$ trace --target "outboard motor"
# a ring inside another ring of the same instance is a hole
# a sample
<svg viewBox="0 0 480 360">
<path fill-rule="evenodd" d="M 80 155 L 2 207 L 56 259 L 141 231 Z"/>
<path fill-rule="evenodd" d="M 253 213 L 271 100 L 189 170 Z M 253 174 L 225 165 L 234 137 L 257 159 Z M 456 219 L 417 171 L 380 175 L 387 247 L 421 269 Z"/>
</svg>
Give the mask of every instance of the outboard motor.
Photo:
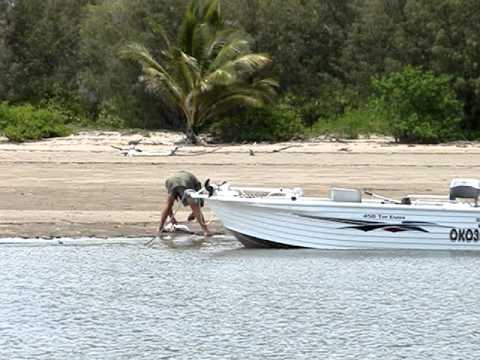
<svg viewBox="0 0 480 360">
<path fill-rule="evenodd" d="M 452 179 L 450 186 L 450 200 L 456 200 L 457 198 L 468 199 L 475 199 L 475 207 L 478 207 L 478 200 L 480 193 L 480 181 L 475 179 Z"/>
<path fill-rule="evenodd" d="M 210 179 L 207 179 L 205 182 L 204 187 L 207 192 L 208 192 L 208 196 L 209 198 L 213 196 L 215 190 L 213 186 L 210 185 Z"/>
</svg>

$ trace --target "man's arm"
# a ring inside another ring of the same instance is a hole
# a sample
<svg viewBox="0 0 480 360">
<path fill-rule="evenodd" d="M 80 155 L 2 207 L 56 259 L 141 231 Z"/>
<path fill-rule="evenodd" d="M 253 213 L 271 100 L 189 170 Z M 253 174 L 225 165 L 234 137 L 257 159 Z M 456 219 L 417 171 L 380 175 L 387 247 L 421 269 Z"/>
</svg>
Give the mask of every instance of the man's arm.
<svg viewBox="0 0 480 360">
<path fill-rule="evenodd" d="M 174 217 L 173 216 L 172 210 L 175 200 L 175 196 L 171 195 L 168 195 L 167 202 L 163 211 L 162 211 L 159 228 L 158 229 L 159 232 L 162 232 L 166 221 L 169 215 L 173 220 L 173 222 L 176 222 Z"/>
<path fill-rule="evenodd" d="M 193 199 L 189 199 L 189 204 L 192 210 L 192 213 L 195 217 L 202 228 L 205 236 L 211 236 L 211 234 L 209 231 L 207 226 L 202 212 L 200 207 Z"/>
</svg>

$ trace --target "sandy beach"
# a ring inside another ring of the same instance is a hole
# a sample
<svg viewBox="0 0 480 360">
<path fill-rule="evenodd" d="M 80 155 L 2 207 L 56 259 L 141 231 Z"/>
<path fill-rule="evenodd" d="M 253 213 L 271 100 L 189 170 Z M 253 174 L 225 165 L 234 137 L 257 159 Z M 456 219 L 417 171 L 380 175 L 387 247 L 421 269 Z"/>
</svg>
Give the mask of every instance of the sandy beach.
<svg viewBox="0 0 480 360">
<path fill-rule="evenodd" d="M 480 143 L 465 142 L 439 145 L 396 145 L 388 138 L 376 138 L 347 141 L 332 139 L 274 144 L 255 144 L 200 146 L 188 146 L 182 143 L 182 134 L 159 132 L 143 135 L 125 135 L 115 132 L 87 132 L 72 136 L 22 144 L 13 144 L 0 137 L 0 237 L 154 236 L 165 197 L 164 182 L 169 175 L 179 170 L 190 170 L 202 180 L 210 178 L 217 183 L 226 180 L 236 185 L 279 187 L 303 187 L 306 194 L 326 195 L 330 186 L 350 187 L 366 189 L 391 197 L 399 197 L 409 193 L 446 193 L 451 179 L 455 177 L 480 177 Z M 212 222 L 212 228 L 219 233 L 223 230 L 207 208 L 206 215 Z M 183 221 L 188 214 L 181 207 L 178 216 Z M 127 151 L 140 156 L 124 156 Z M 141 141 L 137 146 L 128 143 Z"/>
</svg>

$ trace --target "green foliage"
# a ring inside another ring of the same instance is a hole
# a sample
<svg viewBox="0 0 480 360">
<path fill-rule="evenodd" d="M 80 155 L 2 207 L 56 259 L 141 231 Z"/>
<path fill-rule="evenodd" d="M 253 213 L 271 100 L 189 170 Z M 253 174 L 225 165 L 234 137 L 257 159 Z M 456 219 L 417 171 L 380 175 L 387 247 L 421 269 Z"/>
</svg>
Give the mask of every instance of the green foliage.
<svg viewBox="0 0 480 360">
<path fill-rule="evenodd" d="M 460 131 L 455 130 L 454 135 L 460 138 L 480 138 L 480 13 L 477 0 L 281 0 L 113 0 L 0 0 L 0 101 L 8 101 L 12 104 L 29 103 L 42 107 L 53 105 L 68 117 L 68 123 L 111 128 L 122 127 L 185 129 L 185 118 L 168 93 L 153 83 L 145 72 L 140 80 L 138 63 L 122 61 L 117 54 L 128 43 L 139 43 L 149 50 L 149 55 L 182 85 L 182 91 L 193 79 L 197 69 L 204 80 L 221 48 L 214 45 L 208 52 L 208 44 L 217 32 L 222 34 L 219 44 L 242 54 L 248 53 L 242 40 L 246 40 L 250 53 L 269 53 L 274 62 L 251 77 L 245 74 L 250 83 L 271 75 L 280 80 L 282 94 L 289 94 L 290 106 L 295 107 L 305 126 L 315 131 L 327 128 L 354 136 L 364 113 L 362 106 L 375 91 L 371 79 L 400 71 L 409 65 L 451 77 L 451 87 L 462 104 Z M 415 132 L 415 136 L 434 143 L 451 137 L 436 133 L 439 127 L 413 115 L 408 123 L 423 123 L 420 127 L 407 126 L 404 131 Z M 190 115 L 190 128 L 199 128 L 230 108 L 221 104 L 208 119 L 193 112 L 195 100 L 183 107 Z M 227 81 L 228 75 L 224 74 L 215 81 Z M 146 83 L 153 92 L 144 92 Z M 217 94 L 225 94 L 224 89 L 219 88 Z M 250 97 L 249 102 L 260 105 Z"/>
<path fill-rule="evenodd" d="M 356 0 L 287 0 L 283 1 L 273 0 L 246 0 L 241 3 L 245 6 L 238 6 L 238 0 L 223 0 L 225 12 L 234 21 L 240 22 L 254 38 L 257 47 L 269 53 L 275 61 L 273 66 L 283 88 L 302 96 L 318 97 L 318 93 L 337 79 L 343 77 L 339 62 L 342 50 L 348 38 L 350 29 L 357 15 Z"/>
<path fill-rule="evenodd" d="M 149 47 L 154 47 L 159 52 L 165 49 L 160 41 L 162 28 L 166 28 L 168 33 L 179 27 L 181 14 L 184 10 L 185 0 L 118 0 L 94 2 L 85 7 L 85 14 L 80 25 L 80 47 L 81 55 L 87 65 L 79 69 L 78 80 L 79 86 L 78 95 L 84 108 L 95 118 L 99 117 L 103 119 L 93 119 L 90 123 L 95 126 L 97 122 L 103 123 L 107 112 L 112 111 L 111 116 L 123 119 L 126 126 L 149 128 L 155 128 L 176 127 L 176 115 L 170 106 L 144 91 L 142 84 L 137 82 L 138 78 L 138 67 L 134 64 L 120 60 L 118 54 L 125 43 L 134 42 L 142 43 Z"/>
<path fill-rule="evenodd" d="M 265 77 L 265 71 L 272 62 L 268 55 L 252 53 L 249 38 L 244 32 L 225 23 L 221 15 L 219 0 L 191 0 L 184 17 L 175 44 L 173 44 L 164 33 L 162 37 L 166 47 L 159 60 L 144 46 L 137 43 L 130 44 L 120 53 L 124 59 L 131 60 L 139 64 L 142 70 L 142 79 L 147 89 L 158 96 L 165 102 L 176 106 L 183 114 L 185 118 L 187 138 L 195 144 L 197 141 L 194 129 L 237 107 L 260 107 L 271 102 L 278 84 L 272 79 Z"/>
<path fill-rule="evenodd" d="M 388 73 L 401 71 L 406 65 L 419 66 L 436 74 L 444 74 L 452 77 L 452 85 L 459 99 L 463 104 L 464 113 L 461 125 L 465 136 L 474 130 L 480 130 L 480 68 L 478 60 L 480 56 L 480 13 L 478 9 L 478 0 L 444 0 L 440 1 L 422 0 L 413 1 L 397 0 L 371 0 L 360 2 L 359 11 L 342 53 L 341 66 L 348 81 L 367 97 L 371 94 L 370 79 L 374 77 L 380 77 Z"/>
<path fill-rule="evenodd" d="M 344 115 L 347 108 L 356 108 L 361 106 L 357 99 L 360 99 L 359 94 L 351 89 L 346 88 L 339 83 L 331 84 L 323 86 L 321 90 L 317 92 L 316 96 L 301 96 L 290 94 L 283 99 L 297 110 L 303 122 L 304 126 L 311 128 L 320 120 L 336 119 Z"/>
<path fill-rule="evenodd" d="M 335 105 L 335 99 L 325 97 L 313 98 L 301 96 L 296 96 L 289 94 L 282 99 L 282 100 L 293 108 L 295 108 L 304 126 L 310 128 L 321 118 L 328 118 L 337 115 L 337 109 Z"/>
<path fill-rule="evenodd" d="M 342 116 L 320 119 L 319 119 L 309 131 L 309 136 L 328 135 L 334 136 L 340 138 L 353 139 L 357 139 L 362 135 L 368 136 L 373 134 L 380 135 L 387 135 L 389 132 L 388 127 L 383 117 L 380 116 L 370 104 L 365 105 L 363 108 L 348 110 Z"/>
<path fill-rule="evenodd" d="M 436 143 L 454 138 L 458 135 L 460 130 L 459 126 L 461 119 L 461 103 L 457 100 L 454 92 L 451 88 L 451 79 L 447 76 L 436 76 L 431 72 L 408 66 L 401 72 L 393 73 L 382 78 L 374 80 L 373 84 L 377 94 L 376 104 L 379 112 L 385 116 L 393 135 L 397 141 L 411 143 L 415 142 L 424 143 Z"/>
<path fill-rule="evenodd" d="M 4 33 L 5 39 L 9 52 L 6 59 L 6 72 L 3 79 L 8 90 L 4 97 L 10 101 L 38 103 L 43 100 L 58 97 L 68 98 L 73 97 L 76 90 L 76 75 L 81 62 L 78 51 L 79 43 L 78 24 L 81 18 L 82 10 L 89 0 L 32 0 L 30 1 L 11 1 L 8 10 L 8 25 Z"/>
<path fill-rule="evenodd" d="M 104 129 L 120 129 L 125 128 L 126 124 L 124 119 L 119 115 L 117 109 L 113 103 L 105 103 L 98 116 L 95 122 L 95 126 Z"/>
<path fill-rule="evenodd" d="M 236 116 L 227 117 L 214 123 L 209 130 L 217 141 L 226 142 L 265 141 L 270 142 L 291 140 L 302 136 L 304 132 L 304 128 L 299 113 L 289 103 L 288 99 L 276 104 L 261 108 L 247 110 Z"/>
<path fill-rule="evenodd" d="M 5 102 L 0 102 L 0 130 L 3 130 L 7 125 L 9 118 L 10 120 L 9 112 L 10 110 L 10 106 Z"/>
<path fill-rule="evenodd" d="M 8 77 L 8 64 L 10 56 L 10 49 L 6 43 L 6 34 L 8 27 L 7 16 L 10 8 L 9 3 L 4 1 L 0 0 L 0 100 L 4 98 L 7 92 L 6 80 Z"/>
<path fill-rule="evenodd" d="M 32 105 L 10 106 L 3 102 L 0 106 L 0 125 L 3 124 L 5 126 L 3 132 L 8 139 L 15 142 L 22 142 L 28 140 L 38 140 L 44 138 L 62 136 L 66 136 L 70 134 L 70 130 L 65 126 L 66 118 L 62 112 L 52 108 L 36 108 Z"/>
</svg>

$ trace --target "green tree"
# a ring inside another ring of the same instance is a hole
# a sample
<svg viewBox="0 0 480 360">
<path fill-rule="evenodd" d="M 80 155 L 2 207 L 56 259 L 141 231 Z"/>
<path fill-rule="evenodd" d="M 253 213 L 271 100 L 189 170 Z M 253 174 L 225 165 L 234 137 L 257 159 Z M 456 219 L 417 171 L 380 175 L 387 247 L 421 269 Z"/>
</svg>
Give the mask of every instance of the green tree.
<svg viewBox="0 0 480 360">
<path fill-rule="evenodd" d="M 162 61 L 157 61 L 154 56 L 145 46 L 138 44 L 131 44 L 122 51 L 122 57 L 139 63 L 142 68 L 142 80 L 149 90 L 177 105 L 185 117 L 187 139 L 195 144 L 199 141 L 195 133 L 196 128 L 236 107 L 260 107 L 272 100 L 277 84 L 274 80 L 264 77 L 264 71 L 272 63 L 268 55 L 252 53 L 248 36 L 241 30 L 226 26 L 222 17 L 219 0 L 192 0 L 188 7 L 182 22 L 175 44 L 171 43 L 165 33 L 163 39 L 167 49 L 160 54 Z"/>
<path fill-rule="evenodd" d="M 477 0 L 444 0 L 437 5 L 424 0 L 423 4 L 429 14 L 428 23 L 429 29 L 434 35 L 431 52 L 431 67 L 435 72 L 448 74 L 453 77 L 455 90 L 464 104 L 464 119 L 462 125 L 468 137 L 474 132 L 479 133 L 480 127 L 480 8 Z"/>
<path fill-rule="evenodd" d="M 394 71 L 400 71 L 404 65 L 402 61 L 402 53 L 398 47 L 400 29 L 405 13 L 405 0 L 371 0 L 362 2 L 358 9 L 359 16 L 354 21 L 341 55 L 341 67 L 346 75 L 346 81 L 357 88 L 364 97 L 368 97 L 371 93 L 371 77 L 378 76 Z"/>
<path fill-rule="evenodd" d="M 260 48 L 270 54 L 274 60 L 272 72 L 280 79 L 282 94 L 293 94 L 296 101 L 295 107 L 301 108 L 302 121 L 309 126 L 321 117 L 331 117 L 341 115 L 345 109 L 345 103 L 352 100 L 345 79 L 348 74 L 341 66 L 341 54 L 350 33 L 352 24 L 357 17 L 359 12 L 356 0 L 246 0 L 240 8 L 237 0 L 224 0 L 229 20 L 241 24 L 254 37 L 254 50 Z"/>
<path fill-rule="evenodd" d="M 270 54 L 274 60 L 273 71 L 278 75 L 283 90 L 294 92 L 298 95 L 316 96 L 325 92 L 325 88 L 334 85 L 336 79 L 343 79 L 344 75 L 339 63 L 340 55 L 358 11 L 354 0 L 245 0 L 245 6 L 238 6 L 238 0 L 226 0 L 224 5 L 228 8 L 229 20 L 238 22 L 251 33 L 257 47 L 261 47 Z"/>
<path fill-rule="evenodd" d="M 473 135 L 473 131 L 480 131 L 480 61 L 480 9 L 476 0 L 442 0 L 438 1 L 422 0 L 362 0 L 359 4 L 359 16 L 354 23 L 342 53 L 342 68 L 347 76 L 348 83 L 360 90 L 366 98 L 372 92 L 370 80 L 372 77 L 399 71 L 406 65 L 420 66 L 437 74 L 446 74 L 452 77 L 451 85 L 455 90 L 459 99 L 463 102 L 464 113 L 462 126 L 468 137 Z"/>
<path fill-rule="evenodd" d="M 8 26 L 5 36 L 5 43 L 8 49 L 6 85 L 8 89 L 7 99 L 16 102 L 39 102 L 46 99 L 63 99 L 74 98 L 77 86 L 76 75 L 81 63 L 78 51 L 79 39 L 78 27 L 84 7 L 89 0 L 16 0 L 8 3 L 13 4 L 8 14 Z"/>
<path fill-rule="evenodd" d="M 377 93 L 376 101 L 378 109 L 386 118 L 391 130 L 397 141 L 411 143 L 435 143 L 451 139 L 458 136 L 461 117 L 461 103 L 457 100 L 455 92 L 451 88 L 451 78 L 445 75 L 437 76 L 430 71 L 423 71 L 419 68 L 408 66 L 402 71 L 388 75 L 374 81 L 374 87 Z"/>
<path fill-rule="evenodd" d="M 0 0 L 0 101 L 6 98 L 6 93 L 7 89 L 6 82 L 8 71 L 8 66 L 9 50 L 6 44 L 6 35 L 8 27 L 7 19 L 11 6 L 10 1 Z"/>
<path fill-rule="evenodd" d="M 151 94 L 145 92 L 141 84 L 132 85 L 138 77 L 138 70 L 135 64 L 123 61 L 118 56 L 119 51 L 127 43 L 138 42 L 149 48 L 155 48 L 155 54 L 165 50 L 164 45 L 158 43 L 159 33 L 164 28 L 170 33 L 179 26 L 181 15 L 185 11 L 186 0 L 124 0 L 104 1 L 88 5 L 81 26 L 80 34 L 81 38 L 80 43 L 81 55 L 86 65 L 79 72 L 79 94 L 83 104 L 94 117 L 100 117 L 104 114 L 108 114 L 120 119 L 130 126 L 149 128 L 178 128 L 179 124 L 177 112 L 169 105 L 156 98 Z"/>
</svg>

